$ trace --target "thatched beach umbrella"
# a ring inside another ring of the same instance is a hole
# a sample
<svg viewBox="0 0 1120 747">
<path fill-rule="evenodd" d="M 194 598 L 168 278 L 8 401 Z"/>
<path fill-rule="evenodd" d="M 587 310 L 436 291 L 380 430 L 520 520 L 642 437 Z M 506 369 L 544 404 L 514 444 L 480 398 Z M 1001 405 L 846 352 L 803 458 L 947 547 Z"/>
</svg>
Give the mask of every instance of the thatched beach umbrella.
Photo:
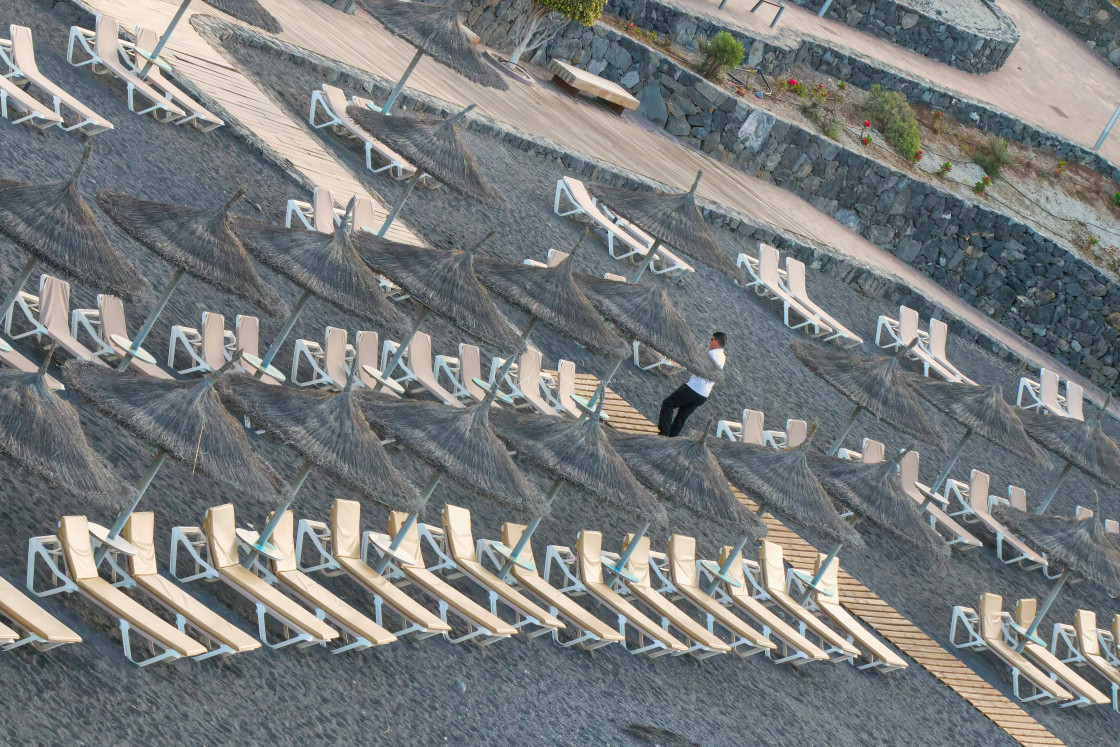
<svg viewBox="0 0 1120 747">
<path fill-rule="evenodd" d="M 225 204 L 199 208 L 145 201 L 121 192 L 103 190 L 97 194 L 98 205 L 114 222 L 133 238 L 173 266 L 174 272 L 119 365 L 118 370 L 126 370 L 131 355 L 138 351 L 184 275 L 188 274 L 273 316 L 287 313 L 286 306 L 272 288 L 265 284 L 257 274 L 242 244 L 230 229 L 229 210 L 246 192 L 242 186 Z"/>
<path fill-rule="evenodd" d="M 912 388 L 937 409 L 964 425 L 966 430 L 941 474 L 930 488 L 930 493 L 936 493 L 941 487 L 967 444 L 974 435 L 978 435 L 1034 463 L 1044 465 L 1048 463 L 1045 455 L 1030 439 L 1014 408 L 1004 400 L 1001 385 L 995 384 L 986 388 L 960 382 L 936 381 L 913 373 L 905 377 Z"/>
<path fill-rule="evenodd" d="M 393 467 L 382 445 L 359 408 L 353 382 L 356 367 L 352 367 L 350 377 L 341 393 L 305 392 L 292 387 L 272 386 L 243 375 L 233 375 L 221 378 L 218 387 L 219 393 L 236 414 L 249 417 L 254 424 L 293 448 L 304 458 L 304 463 L 259 535 L 258 550 L 267 544 L 282 515 L 287 511 L 311 470 L 317 468 L 369 500 L 396 510 L 412 512 L 421 508 L 416 492 Z M 249 568 L 255 558 L 255 551 L 243 564 Z"/>
<path fill-rule="evenodd" d="M 428 499 L 444 474 L 462 486 L 511 509 L 532 515 L 544 513 L 545 505 L 513 463 L 504 445 L 489 424 L 490 409 L 497 392 L 494 386 L 482 402 L 460 409 L 449 408 L 440 403 L 397 399 L 371 393 L 359 401 L 362 411 L 381 433 L 395 438 L 432 466 L 434 470 L 420 498 L 420 506 Z M 418 517 L 418 509 L 411 512 L 389 548 L 390 553 L 395 551 Z M 391 560 L 387 553 L 374 568 L 381 573 Z"/>
<path fill-rule="evenodd" d="M 142 477 L 133 501 L 117 518 L 110 531 L 110 539 L 117 537 L 165 460 L 169 456 L 228 486 L 251 494 L 266 495 L 274 493 L 279 481 L 269 466 L 252 450 L 242 425 L 224 407 L 215 390 L 216 379 L 239 359 L 237 355 L 221 369 L 200 380 L 171 380 L 155 379 L 127 371 L 121 372 L 75 359 L 66 364 L 62 371 L 65 382 L 105 415 L 154 448 L 156 453 Z M 103 546 L 98 562 L 108 548 Z"/>
<path fill-rule="evenodd" d="M 738 279 L 739 273 L 733 261 L 719 249 L 697 206 L 695 195 L 702 173 L 698 171 L 695 182 L 687 193 L 638 192 L 594 183 L 588 186 L 590 193 L 617 214 L 652 236 L 654 240 L 646 260 L 629 282 L 636 283 L 653 263 L 658 247 L 665 244 L 734 279 Z"/>
<path fill-rule="evenodd" d="M 0 232 L 30 255 L 0 306 L 0 320 L 6 316 L 37 263 L 41 262 L 53 271 L 89 286 L 133 301 L 139 297 L 143 282 L 132 266 L 109 242 L 102 228 L 81 195 L 80 178 L 93 146 L 86 144 L 80 164 L 68 180 L 43 184 L 30 184 L 9 180 L 0 180 Z"/>
<path fill-rule="evenodd" d="M 263 264 L 302 288 L 303 292 L 262 361 L 245 360 L 262 374 L 269 367 L 309 299 L 314 295 L 331 304 L 340 310 L 376 325 L 391 334 L 399 334 L 408 327 L 406 319 L 386 298 L 380 289 L 377 278 L 366 265 L 354 244 L 353 215 L 356 198 L 351 198 L 341 224 L 333 234 L 271 226 L 246 218 L 235 217 L 232 222 L 234 232 L 248 250 Z M 269 375 L 282 380 L 283 375 L 273 369 Z"/>
<path fill-rule="evenodd" d="M 45 377 L 48 355 L 37 373 L 0 372 L 0 452 L 18 467 L 42 479 L 57 489 L 67 490 L 83 498 L 114 508 L 118 507 L 122 497 L 127 498 L 126 489 L 95 453 L 86 441 L 76 409 L 48 387 Z"/>
<path fill-rule="evenodd" d="M 496 207 L 503 203 L 501 196 L 482 176 L 476 158 L 461 142 L 455 127 L 475 105 L 473 104 L 456 114 L 443 118 L 425 114 L 398 115 L 390 117 L 356 105 L 349 106 L 347 112 L 360 127 L 410 161 L 416 168 L 377 234 L 383 237 L 422 176 L 426 174 L 463 196 L 489 206 Z"/>
<path fill-rule="evenodd" d="M 402 2 L 398 0 L 359 0 L 359 4 L 391 32 L 416 47 L 418 50 L 381 108 L 382 113 L 388 114 L 408 79 L 423 56 L 427 55 L 475 83 L 500 90 L 508 90 L 508 85 L 501 75 L 482 60 L 477 47 L 465 32 L 459 9 L 439 3 Z"/>
<path fill-rule="evenodd" d="M 635 478 L 620 455 L 616 452 L 604 430 L 600 415 L 604 399 L 599 397 L 594 411 L 574 422 L 536 414 L 519 414 L 510 408 L 492 411 L 491 417 L 494 428 L 500 437 L 516 450 L 519 456 L 547 473 L 555 479 L 544 499 L 546 511 L 565 483 L 591 495 L 599 502 L 657 526 L 663 525 L 666 520 L 665 510 Z M 517 559 L 541 521 L 542 516 L 535 516 L 508 557 Z M 513 567 L 508 561 L 500 574 L 503 579 Z"/>
<path fill-rule="evenodd" d="M 1111 395 L 1096 417 L 1084 421 L 1024 411 L 1020 416 L 1030 436 L 1047 449 L 1066 462 L 1056 475 L 1036 513 L 1043 515 L 1067 477 L 1072 467 L 1076 467 L 1109 487 L 1120 488 L 1120 446 L 1103 432 L 1102 420 L 1111 400 Z"/>
<path fill-rule="evenodd" d="M 736 498 L 715 456 L 707 447 L 707 440 L 715 419 L 710 420 L 697 437 L 668 438 L 658 435 L 612 433 L 612 443 L 637 479 L 659 495 L 671 502 L 688 508 L 701 517 L 711 520 L 745 538 L 741 544 L 766 536 L 767 529 L 760 519 Z M 614 570 L 623 573 L 630 554 L 649 528 L 648 520 L 627 547 Z"/>
<path fill-rule="evenodd" d="M 944 443 L 898 366 L 899 358 L 909 347 L 893 356 L 868 357 L 834 346 L 826 346 L 813 342 L 795 340 L 789 347 L 800 362 L 856 405 L 840 433 L 827 452 L 829 456 L 835 455 L 861 412 L 866 410 L 875 417 L 902 432 L 945 451 Z"/>
<path fill-rule="evenodd" d="M 1008 507 L 1000 507 L 995 510 L 996 519 L 1005 524 L 1027 543 L 1045 553 L 1048 564 L 1061 566 L 1062 572 L 1016 649 L 1021 651 L 1032 637 L 1041 621 L 1065 584 L 1071 576 L 1078 576 L 1099 586 L 1113 596 L 1120 596 L 1120 548 L 1107 532 L 1100 519 L 1100 498 L 1096 495 L 1096 513 L 1081 519 L 1033 514 Z"/>
<path fill-rule="evenodd" d="M 272 34 L 279 34 L 284 30 L 276 18 L 256 0 L 202 0 L 206 4 L 250 25 L 264 30 Z"/>
</svg>

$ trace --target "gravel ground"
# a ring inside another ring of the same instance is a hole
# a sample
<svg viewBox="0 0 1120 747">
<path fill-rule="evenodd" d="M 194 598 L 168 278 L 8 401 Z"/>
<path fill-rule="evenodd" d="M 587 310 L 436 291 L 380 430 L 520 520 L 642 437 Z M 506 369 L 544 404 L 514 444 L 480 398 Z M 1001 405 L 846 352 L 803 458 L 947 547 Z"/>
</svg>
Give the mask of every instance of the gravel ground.
<svg viewBox="0 0 1120 747">
<path fill-rule="evenodd" d="M 999 20 L 984 0 L 902 0 L 899 5 L 913 8 L 931 17 L 944 20 L 961 28 L 983 31 L 999 28 Z"/>
<path fill-rule="evenodd" d="M 643 660 L 613 649 L 590 653 L 559 649 L 545 639 L 503 641 L 485 650 L 451 646 L 437 639 L 337 657 L 320 650 L 260 652 L 222 662 L 183 662 L 140 671 L 123 660 L 111 622 L 76 598 L 54 598 L 44 605 L 82 635 L 86 642 L 44 654 L 22 651 L 0 656 L 0 676 L 8 688 L 4 742 L 31 743 L 86 741 L 145 743 L 170 737 L 192 742 L 353 742 L 371 737 L 387 743 L 521 744 L 526 736 L 562 744 L 690 741 L 698 743 L 890 743 L 918 738 L 924 743 L 1011 744 L 1011 739 L 917 666 L 882 677 L 843 666 L 810 666 L 801 671 L 738 658 Z M 297 186 L 222 130 L 206 135 L 130 115 L 120 93 L 86 71 L 71 70 L 63 60 L 66 30 L 55 17 L 25 3 L 0 0 L 0 23 L 16 21 L 34 28 L 42 70 L 115 122 L 118 130 L 101 136 L 83 184 L 88 198 L 105 186 L 151 198 L 198 205 L 248 183 L 250 200 L 276 221 Z M 730 334 L 728 375 L 689 426 L 695 432 L 708 416 L 735 417 L 744 406 L 765 410 L 771 425 L 790 417 L 818 418 L 824 443 L 847 415 L 848 404 L 795 362 L 787 349 L 791 336 L 774 312 L 713 272 L 703 269 L 669 294 L 699 337 L 719 328 Z M 486 252 L 514 261 L 572 245 L 582 229 L 551 214 L 552 190 L 564 167 L 551 160 L 527 156 L 493 140 L 466 134 L 488 178 L 506 195 L 521 195 L 508 211 L 486 211 L 442 190 L 420 192 L 407 205 L 403 216 L 435 245 L 462 245 L 497 227 Z M 843 554 L 844 566 L 925 630 L 943 641 L 953 603 L 974 604 L 982 591 L 995 590 L 1009 598 L 1045 592 L 1043 578 L 997 565 L 988 549 L 956 558 L 942 570 L 870 529 L 867 550 Z M 0 500 L 0 573 L 15 583 L 23 575 L 27 537 L 52 531 L 59 515 L 89 511 L 82 499 L 55 492 L 36 481 L 11 472 Z M 57 131 L 43 134 L 2 124 L 0 152 L 19 154 L 4 164 L 0 177 L 55 178 L 68 172 L 81 150 L 80 139 Z M 159 473 L 147 500 L 158 515 L 160 538 L 176 523 L 197 524 L 206 507 L 232 498 L 229 490 L 170 463 Z M 580 528 L 600 528 L 613 549 L 630 523 L 577 494 L 558 502 L 540 529 L 536 544 L 571 543 Z M 76 401 L 93 446 L 128 480 L 136 481 L 152 450 Z M 203 309 L 224 313 L 231 324 L 238 306 L 200 283 L 187 280 L 172 300 L 148 347 L 165 350 L 170 323 L 196 323 Z M 830 279 L 812 276 L 810 292 L 867 338 L 885 307 Z M 239 60 L 271 83 L 284 82 L 278 98 L 303 113 L 318 79 L 260 53 L 240 50 Z M 1116 726 L 1104 709 L 1074 712 L 1028 707 L 1067 743 L 1094 744 Z M 962 463 L 990 469 L 995 490 L 1014 480 L 1036 494 L 1047 475 L 993 447 L 969 448 Z M 439 487 L 423 520 L 437 523 L 440 506 L 451 501 L 472 508 L 476 537 L 495 537 L 508 515 L 448 483 Z M 623 367 L 613 386 L 648 416 L 654 416 L 660 399 L 680 381 Z M 1018 372 L 955 339 L 949 347 L 959 366 L 979 381 L 1004 381 L 1009 394 Z M 296 515 L 324 519 L 340 487 L 313 477 L 300 494 Z M 251 611 L 241 599 L 216 586 L 194 586 L 197 597 L 248 629 Z M 549 366 L 563 356 L 594 372 L 602 365 L 543 329 L 533 335 Z M 117 231 L 98 213 L 114 239 L 158 289 L 171 271 Z M 388 201 L 401 185 L 364 174 L 359 151 L 324 132 L 323 141 Z M 315 339 L 326 324 L 360 328 L 328 306 L 312 301 L 294 332 Z M 701 552 L 709 555 L 730 539 L 688 513 L 672 512 L 672 527 L 699 537 Z M 1068 620 L 1077 604 L 1111 614 L 1116 605 L 1083 584 L 1070 589 L 1053 618 Z M 299 463 L 294 453 L 261 439 L 261 453 L 290 479 Z M 1010 681 L 982 655 L 962 654 L 968 664 L 1006 692 Z M 579 256 L 579 269 L 600 273 L 617 266 L 600 247 Z M 406 452 L 392 451 L 393 459 L 414 484 L 422 484 L 427 470 Z M 266 501 L 236 496 L 242 524 L 259 523 Z M 437 351 L 453 351 L 460 337 L 444 324 L 430 324 Z M 1091 484 L 1078 476 L 1056 503 L 1066 513 Z M 11 277 L 23 258 L 11 244 L 0 240 L 3 277 Z M 866 419 L 856 431 L 902 446 L 893 431 Z M 371 606 L 348 583 L 335 578 L 324 582 L 366 610 Z M 73 306 L 92 306 L 96 289 L 74 286 Z M 722 232 L 717 240 L 729 254 L 753 248 Z M 290 303 L 296 288 L 261 270 Z M 385 511 L 369 508 L 365 527 L 383 526 Z M 129 309 L 134 327 L 154 299 Z M 960 427 L 938 418 L 947 438 L 959 437 Z M 269 340 L 279 323 L 264 319 L 262 339 Z M 923 475 L 934 474 L 937 459 L 930 453 Z M 168 548 L 157 542 L 161 562 Z"/>
</svg>

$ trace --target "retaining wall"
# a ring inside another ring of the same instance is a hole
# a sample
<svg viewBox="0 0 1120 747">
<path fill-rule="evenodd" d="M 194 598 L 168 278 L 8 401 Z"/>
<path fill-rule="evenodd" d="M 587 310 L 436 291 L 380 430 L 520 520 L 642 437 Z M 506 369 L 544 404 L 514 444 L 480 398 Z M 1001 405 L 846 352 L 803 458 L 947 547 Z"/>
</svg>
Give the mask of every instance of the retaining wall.
<svg viewBox="0 0 1120 747">
<path fill-rule="evenodd" d="M 1114 65 L 1120 68 L 1120 9 L 1107 0 L 1031 0 L 1032 4 L 1084 41 L 1091 48 Z"/>
</svg>

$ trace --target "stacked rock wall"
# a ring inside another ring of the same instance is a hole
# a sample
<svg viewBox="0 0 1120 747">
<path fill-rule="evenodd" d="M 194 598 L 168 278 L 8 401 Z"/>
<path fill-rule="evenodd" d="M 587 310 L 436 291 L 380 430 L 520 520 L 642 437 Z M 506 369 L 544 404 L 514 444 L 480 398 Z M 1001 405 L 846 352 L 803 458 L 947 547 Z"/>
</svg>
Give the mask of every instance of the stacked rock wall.
<svg viewBox="0 0 1120 747">
<path fill-rule="evenodd" d="M 1033 4 L 1050 17 L 1069 30 L 1099 54 L 1109 60 L 1113 65 L 1120 67 L 1120 9 L 1107 0 L 1030 0 Z"/>
</svg>

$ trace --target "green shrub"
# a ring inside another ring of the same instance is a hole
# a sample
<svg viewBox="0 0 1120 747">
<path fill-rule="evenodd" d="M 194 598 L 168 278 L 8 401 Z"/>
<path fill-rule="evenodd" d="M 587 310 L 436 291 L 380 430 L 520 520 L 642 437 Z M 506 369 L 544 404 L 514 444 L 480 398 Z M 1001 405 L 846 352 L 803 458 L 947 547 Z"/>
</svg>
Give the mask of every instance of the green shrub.
<svg viewBox="0 0 1120 747">
<path fill-rule="evenodd" d="M 1008 149 L 1006 141 L 1000 137 L 990 136 L 986 148 L 973 156 L 973 161 L 982 167 L 985 173 L 994 179 L 1000 176 L 1002 168 L 1012 165 L 1015 161 Z"/>
<path fill-rule="evenodd" d="M 920 132 L 917 120 L 911 108 L 903 95 L 897 92 L 884 90 L 879 84 L 874 84 L 862 106 L 865 115 L 882 131 L 887 142 L 897 151 L 909 160 L 913 160 L 921 148 Z"/>
<path fill-rule="evenodd" d="M 826 137 L 839 141 L 842 133 L 839 121 L 834 111 L 826 106 L 823 99 L 815 97 L 801 105 L 800 110 L 809 120 L 815 123 Z"/>
<path fill-rule="evenodd" d="M 744 56 L 744 49 L 742 43 L 726 31 L 720 31 L 709 39 L 698 38 L 698 47 L 703 56 L 699 72 L 707 78 L 716 80 L 725 69 L 737 66 L 741 63 Z"/>
<path fill-rule="evenodd" d="M 601 17 L 605 0 L 534 0 L 535 3 L 554 12 L 560 13 L 568 18 L 586 26 L 591 26 Z"/>
<path fill-rule="evenodd" d="M 1118 207 L 1120 207 L 1120 192 L 1115 192 L 1112 197 L 1113 204 Z"/>
</svg>

